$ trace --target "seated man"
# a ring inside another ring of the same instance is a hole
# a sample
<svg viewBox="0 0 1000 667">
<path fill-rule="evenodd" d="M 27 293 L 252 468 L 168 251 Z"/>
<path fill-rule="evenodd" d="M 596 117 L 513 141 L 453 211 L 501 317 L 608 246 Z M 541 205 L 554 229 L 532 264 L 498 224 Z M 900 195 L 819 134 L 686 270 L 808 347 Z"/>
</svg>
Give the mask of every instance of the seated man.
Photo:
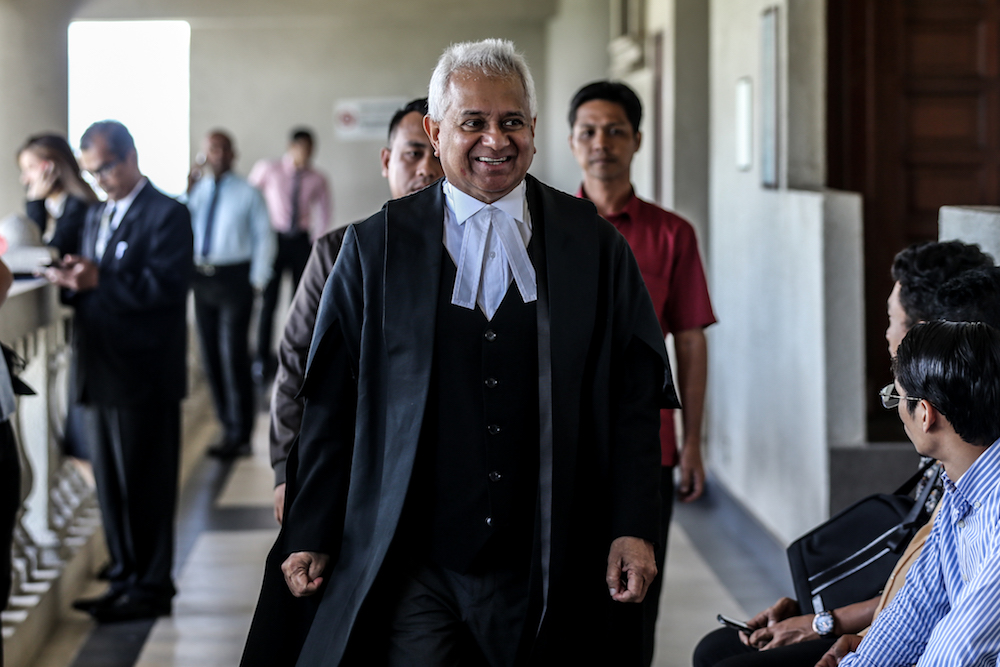
<svg viewBox="0 0 1000 667">
<path fill-rule="evenodd" d="M 945 492 L 939 517 L 921 554 L 907 574 L 907 582 L 889 607 L 880 615 L 856 651 L 839 663 L 845 667 L 927 664 L 940 665 L 994 664 L 1000 649 L 1000 622 L 995 609 L 1000 589 L 1000 447 L 995 446 L 1000 435 L 1000 331 L 984 323 L 930 322 L 913 327 L 900 345 L 894 366 L 895 390 L 882 396 L 885 407 L 897 409 L 907 434 L 920 454 L 938 459 L 944 467 Z"/>
<path fill-rule="evenodd" d="M 891 358 L 908 330 L 918 322 L 936 319 L 984 321 L 1000 328 L 1000 309 L 991 306 L 1000 300 L 1000 285 L 981 279 L 954 289 L 946 289 L 962 275 L 994 270 L 992 258 L 973 245 L 952 241 L 925 243 L 911 246 L 898 253 L 893 262 L 892 275 L 896 282 L 887 302 L 889 323 L 885 333 Z M 724 627 L 711 633 L 699 643 L 694 655 L 694 667 L 748 667 L 791 664 L 811 667 L 829 650 L 842 655 L 861 640 L 855 635 L 870 625 L 875 615 L 887 602 L 886 595 L 830 611 L 829 617 L 817 619 L 813 614 L 802 614 L 796 601 L 785 597 L 747 622 L 755 632 L 749 636 Z M 889 580 L 901 582 L 908 566 L 913 563 L 930 531 L 929 525 L 916 534 Z M 761 654 L 755 649 L 778 650 Z M 887 590 L 895 593 L 896 587 L 886 585 Z"/>
</svg>

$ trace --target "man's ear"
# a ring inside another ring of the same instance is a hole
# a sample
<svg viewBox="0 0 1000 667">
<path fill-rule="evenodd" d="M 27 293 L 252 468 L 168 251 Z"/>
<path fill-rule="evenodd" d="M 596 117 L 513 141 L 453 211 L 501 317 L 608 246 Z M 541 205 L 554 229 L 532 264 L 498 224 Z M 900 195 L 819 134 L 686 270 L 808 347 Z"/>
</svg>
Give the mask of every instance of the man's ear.
<svg viewBox="0 0 1000 667">
<path fill-rule="evenodd" d="M 429 114 L 424 116 L 423 125 L 425 132 L 430 140 L 434 150 L 434 155 L 440 157 L 439 146 L 440 123 L 432 119 Z"/>
<path fill-rule="evenodd" d="M 928 433 L 940 423 L 942 416 L 938 410 L 926 399 L 922 399 L 918 404 L 916 409 L 917 413 L 916 416 L 920 423 L 922 432 Z"/>
<path fill-rule="evenodd" d="M 637 131 L 635 134 L 635 151 L 637 151 L 641 148 L 642 138 L 642 133 Z"/>
<path fill-rule="evenodd" d="M 388 166 L 391 154 L 390 149 L 383 147 L 380 151 L 381 173 L 384 178 L 388 178 Z"/>
</svg>

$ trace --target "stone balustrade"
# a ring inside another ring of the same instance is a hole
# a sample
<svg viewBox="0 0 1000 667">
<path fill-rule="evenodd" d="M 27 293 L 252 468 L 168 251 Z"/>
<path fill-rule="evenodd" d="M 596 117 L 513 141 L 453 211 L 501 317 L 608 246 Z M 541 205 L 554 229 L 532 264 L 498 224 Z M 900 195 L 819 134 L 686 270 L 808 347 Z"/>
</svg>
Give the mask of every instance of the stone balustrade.
<svg viewBox="0 0 1000 667">
<path fill-rule="evenodd" d="M 22 640 L 25 635 L 45 636 L 57 618 L 67 596 L 76 591 L 55 593 L 68 566 L 99 529 L 100 523 L 96 499 L 92 486 L 73 462 L 62 454 L 62 441 L 65 431 L 71 351 L 72 311 L 60 305 L 58 290 L 43 280 L 17 280 L 0 312 L 0 339 L 26 360 L 26 366 L 20 377 L 36 391 L 36 395 L 19 397 L 18 408 L 12 422 L 19 447 L 22 467 L 21 484 L 22 509 L 15 529 L 12 597 L 2 616 L 3 635 L 9 665 L 23 664 L 36 647 L 28 649 Z"/>
</svg>

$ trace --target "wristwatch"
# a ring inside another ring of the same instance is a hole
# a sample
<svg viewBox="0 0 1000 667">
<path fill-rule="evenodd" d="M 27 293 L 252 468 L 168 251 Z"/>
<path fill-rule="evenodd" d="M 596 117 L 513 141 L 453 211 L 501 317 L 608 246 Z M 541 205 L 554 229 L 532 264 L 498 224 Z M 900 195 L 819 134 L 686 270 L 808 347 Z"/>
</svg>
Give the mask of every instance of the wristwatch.
<svg viewBox="0 0 1000 667">
<path fill-rule="evenodd" d="M 821 611 L 815 615 L 812 624 L 812 628 L 820 637 L 827 637 L 833 633 L 835 624 L 833 616 L 830 611 Z"/>
</svg>

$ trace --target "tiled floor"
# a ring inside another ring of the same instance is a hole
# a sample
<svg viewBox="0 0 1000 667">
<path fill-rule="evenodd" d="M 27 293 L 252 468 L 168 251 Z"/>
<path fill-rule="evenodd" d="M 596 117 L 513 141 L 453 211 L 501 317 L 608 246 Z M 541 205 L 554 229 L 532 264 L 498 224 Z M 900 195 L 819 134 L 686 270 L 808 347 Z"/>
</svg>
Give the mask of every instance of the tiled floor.
<svg viewBox="0 0 1000 667">
<path fill-rule="evenodd" d="M 211 514 L 194 540 L 180 569 L 173 617 L 157 620 L 134 664 L 140 667 L 231 667 L 238 664 L 256 601 L 264 559 L 278 531 L 272 519 L 268 520 L 272 500 L 272 478 L 267 456 L 266 425 L 261 419 L 253 457 L 236 462 L 226 484 L 215 499 Z M 668 555 L 667 577 L 661 604 L 657 652 L 654 664 L 660 667 L 688 667 L 694 646 L 703 634 L 716 627 L 715 616 L 718 612 L 742 618 L 746 612 L 716 577 L 678 521 L 672 530 Z M 92 626 L 91 622 L 77 617 L 69 620 L 35 667 L 61 667 L 70 665 Z M 78 659 L 77 664 L 90 664 Z"/>
</svg>

